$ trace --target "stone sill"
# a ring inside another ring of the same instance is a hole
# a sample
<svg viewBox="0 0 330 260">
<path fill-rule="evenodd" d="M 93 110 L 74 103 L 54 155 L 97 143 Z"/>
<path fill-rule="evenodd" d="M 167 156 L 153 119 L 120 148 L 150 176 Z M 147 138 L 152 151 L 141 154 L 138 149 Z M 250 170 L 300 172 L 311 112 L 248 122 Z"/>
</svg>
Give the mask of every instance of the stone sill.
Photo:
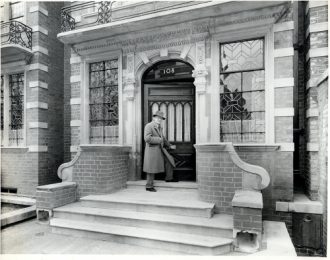
<svg viewBox="0 0 330 260">
<path fill-rule="evenodd" d="M 0 146 L 2 152 L 3 151 L 13 151 L 22 152 L 26 151 L 26 153 L 29 149 L 29 148 L 24 146 L 20 147 L 16 147 L 6 146 L 4 147 L 3 145 L 1 148 Z"/>
<path fill-rule="evenodd" d="M 280 149 L 280 145 L 268 144 L 262 144 L 246 143 L 234 144 L 230 142 L 220 142 L 218 143 L 206 143 L 194 144 L 195 148 L 204 151 L 232 151 L 227 147 L 228 143 L 230 146 L 231 144 L 234 146 L 235 150 L 242 151 L 276 151 Z"/>
<path fill-rule="evenodd" d="M 302 194 L 294 194 L 294 200 L 291 202 L 287 202 L 277 201 L 276 204 L 276 211 L 287 212 L 305 213 L 318 214 L 323 214 L 323 207 L 321 202 L 317 201 L 311 201 L 306 195 Z"/>
<path fill-rule="evenodd" d="M 37 189 L 39 191 L 52 191 L 59 190 L 72 187 L 76 187 L 78 185 L 74 182 L 60 182 L 62 183 L 47 184 L 49 185 L 38 186 Z"/>
<path fill-rule="evenodd" d="M 82 144 L 84 145 L 80 145 L 81 150 L 84 151 L 92 151 L 115 150 L 119 150 L 127 152 L 131 149 L 131 146 L 119 145 L 115 145 L 99 144 Z"/>
<path fill-rule="evenodd" d="M 270 151 L 277 151 L 280 149 L 280 145 L 262 144 L 233 144 L 233 145 L 237 151 L 251 151 L 256 152 L 263 151 L 261 152 Z"/>
<path fill-rule="evenodd" d="M 235 194 L 232 201 L 232 206 L 234 207 L 251 208 L 262 209 L 263 207 L 263 203 L 262 196 L 261 192 L 254 191 L 250 190 L 237 190 L 235 193 Z"/>
</svg>

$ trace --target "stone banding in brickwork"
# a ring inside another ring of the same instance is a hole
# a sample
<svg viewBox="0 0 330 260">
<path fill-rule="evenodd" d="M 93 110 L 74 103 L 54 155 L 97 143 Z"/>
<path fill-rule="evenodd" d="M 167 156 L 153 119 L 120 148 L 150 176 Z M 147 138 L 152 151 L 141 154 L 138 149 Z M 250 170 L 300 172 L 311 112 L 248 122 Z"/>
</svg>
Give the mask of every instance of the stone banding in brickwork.
<svg viewBox="0 0 330 260">
<path fill-rule="evenodd" d="M 70 122 L 70 126 L 73 127 L 80 127 L 81 125 L 81 120 L 71 120 Z"/>
<path fill-rule="evenodd" d="M 294 109 L 293 107 L 289 107 L 287 108 L 275 108 L 274 112 L 274 116 L 277 117 L 293 117 L 294 115 Z"/>
<path fill-rule="evenodd" d="M 48 72 L 48 66 L 44 65 L 40 63 L 36 63 L 32 64 L 28 66 L 28 70 L 41 70 L 47 72 Z"/>
<path fill-rule="evenodd" d="M 30 145 L 28 148 L 29 148 L 29 152 L 48 152 L 48 146 L 31 145 Z"/>
<path fill-rule="evenodd" d="M 328 31 L 328 22 L 324 22 L 320 23 L 310 24 L 306 31 L 305 37 L 307 38 L 309 35 L 309 34 L 318 32 L 327 31 Z"/>
<path fill-rule="evenodd" d="M 71 57 L 70 60 L 70 64 L 81 63 L 81 57 L 77 56 L 73 57 Z"/>
<path fill-rule="evenodd" d="M 279 32 L 283 31 L 292 30 L 294 29 L 294 23 L 293 21 L 289 21 L 287 22 L 279 23 L 275 24 L 273 28 L 274 32 Z"/>
<path fill-rule="evenodd" d="M 48 109 L 48 103 L 42 102 L 27 102 L 26 107 L 28 109 L 40 108 L 41 109 Z"/>
<path fill-rule="evenodd" d="M 48 84 L 44 82 L 40 81 L 30 81 L 29 83 L 29 87 L 32 88 L 40 87 L 41 88 L 48 89 Z"/>
<path fill-rule="evenodd" d="M 286 48 L 276 49 L 274 51 L 274 55 L 275 59 L 277 57 L 282 57 L 293 56 L 294 54 L 294 48 L 292 47 L 288 48 Z"/>
<path fill-rule="evenodd" d="M 42 122 L 29 122 L 29 128 L 38 128 L 47 129 L 48 127 L 48 123 Z"/>
<path fill-rule="evenodd" d="M 48 30 L 41 26 L 37 25 L 38 26 L 32 26 L 33 33 L 34 32 L 38 32 L 42 33 L 46 35 L 48 35 Z"/>
<path fill-rule="evenodd" d="M 306 60 L 309 60 L 310 58 L 323 57 L 328 56 L 328 47 L 324 47 L 322 48 L 317 48 L 309 49 L 308 53 L 306 55 Z"/>
<path fill-rule="evenodd" d="M 39 52 L 44 54 L 48 56 L 49 54 L 48 49 L 40 46 L 33 46 L 32 49 L 33 52 Z"/>
<path fill-rule="evenodd" d="M 71 76 L 70 79 L 70 83 L 80 82 L 81 80 L 81 76 L 79 75 L 74 75 L 76 76 Z"/>
<path fill-rule="evenodd" d="M 278 78 L 274 80 L 274 88 L 289 87 L 293 87 L 294 85 L 294 79 L 293 77 L 291 78 Z"/>
<path fill-rule="evenodd" d="M 30 13 L 39 12 L 45 15 L 46 16 L 48 16 L 48 11 L 42 7 L 38 4 L 37 5 L 30 7 L 29 10 Z"/>
<path fill-rule="evenodd" d="M 307 149 L 305 150 L 312 152 L 317 152 L 319 151 L 319 147 L 318 143 L 312 143 L 308 142 L 307 145 Z"/>
<path fill-rule="evenodd" d="M 71 98 L 70 101 L 70 105 L 80 105 L 81 103 L 81 98 Z"/>
</svg>

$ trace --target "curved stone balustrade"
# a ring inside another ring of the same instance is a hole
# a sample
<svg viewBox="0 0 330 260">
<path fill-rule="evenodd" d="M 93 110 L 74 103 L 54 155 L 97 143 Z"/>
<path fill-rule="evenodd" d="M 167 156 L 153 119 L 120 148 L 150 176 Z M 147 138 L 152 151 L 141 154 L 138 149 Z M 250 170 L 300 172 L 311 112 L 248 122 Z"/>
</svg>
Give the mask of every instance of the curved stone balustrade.
<svg viewBox="0 0 330 260">
<path fill-rule="evenodd" d="M 79 147 L 77 152 L 73 159 L 69 162 L 61 164 L 58 169 L 57 172 L 58 177 L 63 180 L 61 181 L 63 182 L 72 182 L 73 176 L 73 168 L 75 164 L 78 160 L 81 154 L 81 150 L 80 147 Z"/>
</svg>

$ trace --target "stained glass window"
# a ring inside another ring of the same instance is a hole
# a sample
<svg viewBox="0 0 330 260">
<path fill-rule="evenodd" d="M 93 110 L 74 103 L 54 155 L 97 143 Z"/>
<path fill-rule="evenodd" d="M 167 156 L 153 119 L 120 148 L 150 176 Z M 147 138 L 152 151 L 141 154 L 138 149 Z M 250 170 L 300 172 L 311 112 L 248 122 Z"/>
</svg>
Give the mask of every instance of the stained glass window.
<svg viewBox="0 0 330 260">
<path fill-rule="evenodd" d="M 90 143 L 107 144 L 117 144 L 119 139 L 119 128 L 118 105 L 118 60 L 116 59 L 103 61 L 90 64 L 90 78 L 89 76 L 90 84 L 89 90 L 90 116 Z"/>
<path fill-rule="evenodd" d="M 263 39 L 252 40 L 220 44 L 220 135 L 221 142 L 247 143 L 252 142 L 265 142 L 265 84 L 264 61 L 264 43 Z"/>
<path fill-rule="evenodd" d="M 22 144 L 23 138 L 23 122 L 24 100 L 24 73 L 15 74 L 9 75 L 9 93 L 10 107 L 9 116 L 10 120 L 9 131 L 9 145 L 18 145 Z"/>
</svg>

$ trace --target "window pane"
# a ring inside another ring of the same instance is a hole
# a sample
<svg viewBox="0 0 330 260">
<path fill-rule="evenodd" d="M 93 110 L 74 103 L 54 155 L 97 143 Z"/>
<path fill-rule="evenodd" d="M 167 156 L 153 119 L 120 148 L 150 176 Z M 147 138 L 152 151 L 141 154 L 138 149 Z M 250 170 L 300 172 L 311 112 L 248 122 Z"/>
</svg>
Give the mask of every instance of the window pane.
<svg viewBox="0 0 330 260">
<path fill-rule="evenodd" d="M 241 73 L 233 73 L 229 74 L 222 74 L 220 77 L 220 83 L 221 93 L 240 91 L 242 91 L 242 87 L 241 84 L 242 80 L 241 77 Z"/>
<path fill-rule="evenodd" d="M 263 90 L 265 89 L 265 79 L 264 70 L 261 70 L 259 71 L 244 72 L 242 73 L 243 77 L 243 91 Z"/>
<path fill-rule="evenodd" d="M 13 3 L 10 3 L 11 19 L 14 20 L 20 21 L 22 22 L 22 18 L 24 15 L 24 7 L 23 2 L 17 2 Z M 21 19 L 19 19 L 20 17 Z"/>
<path fill-rule="evenodd" d="M 176 106 L 176 141 L 182 141 L 182 106 L 179 102 Z"/>
<path fill-rule="evenodd" d="M 10 111 L 9 140 L 9 145 L 18 145 L 22 144 L 23 138 L 23 120 L 24 98 L 24 72 L 19 74 L 15 74 L 9 75 L 9 87 Z"/>
<path fill-rule="evenodd" d="M 239 42 L 227 43 L 221 45 L 221 72 L 228 72 L 237 71 L 258 69 L 262 69 L 264 65 L 264 56 L 263 39 L 254 40 Z"/>
<path fill-rule="evenodd" d="M 114 144 L 118 143 L 119 137 L 119 124 L 118 101 L 118 60 L 109 60 L 100 62 L 92 63 L 90 65 L 90 95 L 89 99 L 90 105 L 90 139 L 91 143 L 95 143 Z"/>
</svg>

